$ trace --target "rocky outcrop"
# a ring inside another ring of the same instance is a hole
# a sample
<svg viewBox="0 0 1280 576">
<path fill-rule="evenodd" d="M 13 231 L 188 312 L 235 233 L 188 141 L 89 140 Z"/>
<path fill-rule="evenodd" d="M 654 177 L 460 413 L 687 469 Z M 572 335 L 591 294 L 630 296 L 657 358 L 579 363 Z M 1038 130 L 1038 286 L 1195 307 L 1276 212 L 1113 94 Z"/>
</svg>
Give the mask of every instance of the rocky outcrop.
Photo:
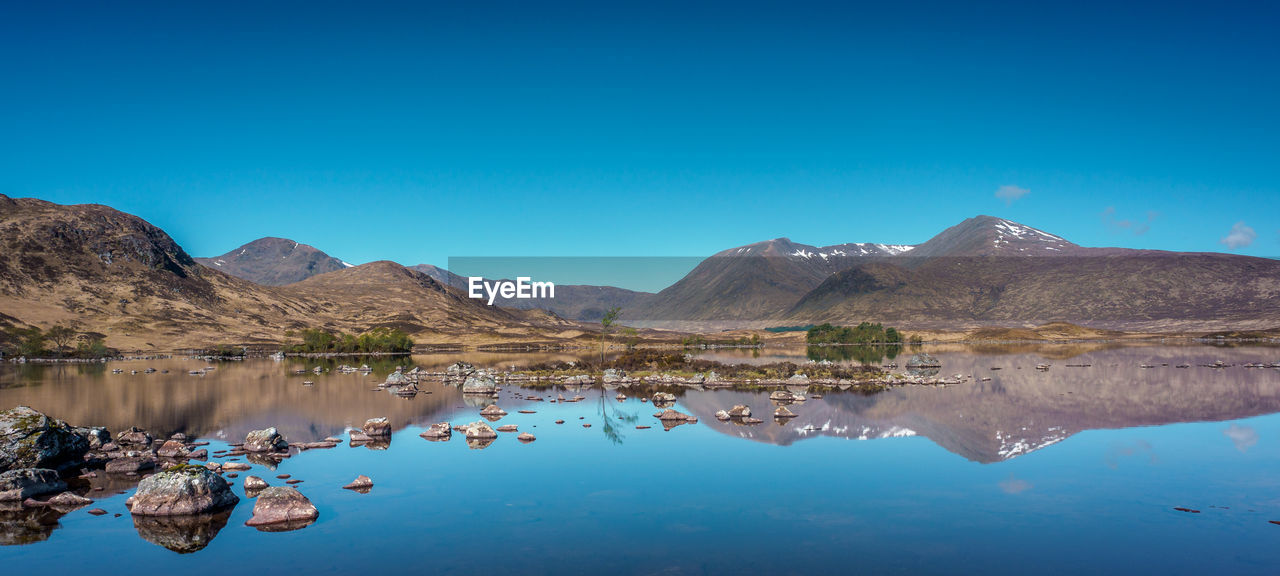
<svg viewBox="0 0 1280 576">
<path fill-rule="evenodd" d="M 252 516 L 246 523 L 247 526 L 253 526 L 265 531 L 282 531 L 298 529 L 310 524 L 319 516 L 318 511 L 311 501 L 294 488 L 287 486 L 283 487 L 271 487 L 264 490 L 257 497 Z"/>
<path fill-rule="evenodd" d="M 67 487 L 55 470 L 38 468 L 21 468 L 0 473 L 0 502 L 6 502 L 21 501 L 34 496 L 56 492 L 65 491 Z"/>
<path fill-rule="evenodd" d="M 288 442 L 280 435 L 275 427 L 270 427 L 265 429 L 252 431 L 247 434 L 244 442 L 243 449 L 248 452 L 260 452 L 283 451 L 288 449 Z"/>
<path fill-rule="evenodd" d="M 27 406 L 19 406 L 0 413 L 0 472 L 25 468 L 46 468 L 57 469 L 80 461 L 89 448 L 89 441 L 64 422 L 53 419 Z"/>
<path fill-rule="evenodd" d="M 143 479 L 139 484 L 136 493 L 125 502 L 134 516 L 173 516 L 206 514 L 229 508 L 238 503 L 239 499 L 231 490 L 227 482 L 221 477 L 201 466 L 178 466 Z"/>
</svg>

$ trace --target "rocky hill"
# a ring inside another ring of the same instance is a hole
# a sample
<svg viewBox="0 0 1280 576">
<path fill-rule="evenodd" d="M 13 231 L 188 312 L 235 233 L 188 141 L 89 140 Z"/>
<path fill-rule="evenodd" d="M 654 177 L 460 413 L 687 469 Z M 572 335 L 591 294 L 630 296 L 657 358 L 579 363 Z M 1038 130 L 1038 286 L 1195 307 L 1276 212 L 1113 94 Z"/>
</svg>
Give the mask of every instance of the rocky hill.
<svg viewBox="0 0 1280 576">
<path fill-rule="evenodd" d="M 208 258 L 195 258 L 197 262 L 226 273 L 261 285 L 278 286 L 294 283 L 315 275 L 339 270 L 351 266 L 311 246 L 281 238 L 268 237 L 252 241 L 220 256 Z"/>
</svg>

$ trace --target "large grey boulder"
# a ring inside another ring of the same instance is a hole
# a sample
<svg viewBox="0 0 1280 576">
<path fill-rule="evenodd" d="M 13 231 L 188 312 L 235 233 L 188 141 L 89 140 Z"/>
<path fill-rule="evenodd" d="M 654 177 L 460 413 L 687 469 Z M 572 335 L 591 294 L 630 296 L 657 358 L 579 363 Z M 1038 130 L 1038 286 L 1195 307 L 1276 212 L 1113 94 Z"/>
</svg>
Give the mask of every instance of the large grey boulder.
<svg viewBox="0 0 1280 576">
<path fill-rule="evenodd" d="M 486 374 L 473 374 L 466 377 L 462 389 L 463 394 L 493 394 L 496 390 L 496 385 L 493 377 Z"/>
<path fill-rule="evenodd" d="M 183 466 L 174 467 L 143 479 L 139 484 L 136 493 L 125 502 L 134 516 L 171 516 L 205 514 L 231 507 L 238 503 L 239 499 L 231 490 L 229 485 L 223 478 L 201 466 Z"/>
<path fill-rule="evenodd" d="M 906 367 L 910 369 L 931 368 L 940 368 L 941 366 L 940 361 L 935 357 L 926 353 L 919 353 L 913 355 L 906 364 Z"/>
<path fill-rule="evenodd" d="M 288 449 L 288 442 L 280 435 L 275 427 L 270 427 L 265 429 L 252 431 L 247 434 L 244 442 L 243 449 L 248 452 L 259 452 L 282 451 Z"/>
<path fill-rule="evenodd" d="M 25 468 L 6 471 L 0 474 L 0 502 L 22 501 L 27 498 L 43 494 L 66 491 L 67 487 L 56 471 L 50 469 L 30 468 Z"/>
<path fill-rule="evenodd" d="M 271 487 L 264 490 L 258 495 L 251 518 L 246 522 L 246 526 L 253 526 L 265 531 L 278 531 L 298 529 L 310 524 L 318 517 L 318 511 L 311 501 L 293 487 Z"/>
<path fill-rule="evenodd" d="M 0 472 L 24 468 L 58 468 L 81 460 L 89 448 L 89 441 L 64 422 L 51 418 L 29 407 L 20 406 L 0 413 Z"/>
<path fill-rule="evenodd" d="M 398 371 L 388 375 L 383 385 L 384 386 L 403 385 L 409 383 L 410 379 L 404 374 Z"/>
</svg>

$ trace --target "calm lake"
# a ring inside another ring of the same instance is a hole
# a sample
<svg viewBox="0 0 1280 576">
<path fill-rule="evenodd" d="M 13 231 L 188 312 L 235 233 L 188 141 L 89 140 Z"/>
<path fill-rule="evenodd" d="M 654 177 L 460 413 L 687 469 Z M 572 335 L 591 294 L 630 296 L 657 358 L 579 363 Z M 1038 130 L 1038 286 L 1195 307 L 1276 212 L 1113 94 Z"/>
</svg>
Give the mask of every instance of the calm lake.
<svg viewBox="0 0 1280 576">
<path fill-rule="evenodd" d="M 1081 573 L 1276 574 L 1280 568 L 1280 501 L 1280 368 L 1245 368 L 1244 364 L 1280 362 L 1280 347 L 1061 345 L 924 348 L 942 361 L 942 374 L 972 374 L 970 382 L 946 387 L 909 386 L 872 395 L 833 391 L 790 407 L 799 417 L 777 424 L 767 391 L 667 389 L 679 396 L 675 408 L 701 420 L 665 431 L 638 391 L 616 401 L 617 390 L 553 387 L 536 391 L 543 397 L 585 395 L 577 404 L 523 401 L 526 390 L 507 384 L 495 402 L 510 413 L 493 425 L 514 424 L 538 439 L 525 445 L 506 432 L 484 449 L 471 449 L 458 432 L 447 442 L 428 442 L 417 435 L 432 422 L 472 423 L 485 403 L 435 381 L 419 384 L 424 393 L 406 400 L 375 388 L 397 364 L 437 371 L 458 360 L 499 368 L 573 358 L 573 354 L 445 354 L 373 361 L 373 374 L 295 375 L 292 370 L 340 363 L 312 360 L 226 362 L 202 377 L 186 374 L 209 363 L 186 359 L 114 362 L 103 366 L 0 366 L 0 410 L 25 404 L 77 426 L 144 427 L 159 439 L 178 431 L 210 442 L 210 452 L 242 440 L 248 431 L 275 425 L 290 442 L 316 441 L 385 415 L 396 430 L 389 445 L 304 451 L 270 469 L 258 463 L 231 483 L 242 501 L 228 515 L 198 527 L 135 523 L 124 504 L 136 479 L 101 474 L 80 490 L 97 502 L 63 516 L 51 511 L 0 511 L 0 563 L 8 574 L 46 568 L 75 573 L 154 571 L 188 574 L 288 571 L 327 575 L 377 571 L 448 574 L 509 573 L 719 574 L 724 573 L 1077 574 Z M 276 474 L 290 474 L 321 512 L 317 523 L 297 531 L 268 533 L 244 526 L 253 508 L 239 481 L 254 474 L 277 486 Z M 807 361 L 806 350 L 710 351 L 702 356 L 727 362 Z M 715 420 L 714 412 L 747 404 L 765 423 L 749 426 Z M 368 495 L 340 489 L 361 473 L 376 484 Z M 95 506 L 110 512 L 103 517 L 86 513 Z M 148 366 L 171 373 L 142 374 Z"/>
</svg>

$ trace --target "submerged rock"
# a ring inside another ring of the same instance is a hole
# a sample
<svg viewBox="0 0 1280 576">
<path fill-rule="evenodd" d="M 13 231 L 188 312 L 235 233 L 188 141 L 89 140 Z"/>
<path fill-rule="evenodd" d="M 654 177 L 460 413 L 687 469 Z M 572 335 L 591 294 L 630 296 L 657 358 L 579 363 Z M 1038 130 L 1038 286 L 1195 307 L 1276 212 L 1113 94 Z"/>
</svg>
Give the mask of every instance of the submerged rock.
<svg viewBox="0 0 1280 576">
<path fill-rule="evenodd" d="M 165 516 L 190 515 L 210 513 L 234 506 L 239 500 L 223 478 L 201 466 L 181 466 L 144 478 L 139 484 L 136 493 L 125 502 L 134 516 Z"/>
<path fill-rule="evenodd" d="M 288 449 L 288 443 L 279 433 L 275 427 L 270 427 L 265 429 L 252 431 L 247 434 L 244 442 L 243 449 L 248 452 L 259 452 L 282 451 Z"/>
<path fill-rule="evenodd" d="M 33 496 L 55 492 L 64 492 L 67 488 L 56 470 L 39 468 L 21 468 L 0 473 L 0 502 L 22 501 Z"/>
<path fill-rule="evenodd" d="M 55 469 L 80 460 L 89 449 L 89 441 L 64 422 L 50 418 L 31 408 L 23 406 L 0 412 L 0 472 L 16 469 L 31 468 Z"/>
<path fill-rule="evenodd" d="M 270 487 L 261 492 L 257 498 L 251 518 L 246 522 L 246 526 L 253 526 L 265 531 L 285 531 L 299 529 L 311 524 L 319 516 L 318 511 L 311 501 L 293 487 Z"/>
</svg>

